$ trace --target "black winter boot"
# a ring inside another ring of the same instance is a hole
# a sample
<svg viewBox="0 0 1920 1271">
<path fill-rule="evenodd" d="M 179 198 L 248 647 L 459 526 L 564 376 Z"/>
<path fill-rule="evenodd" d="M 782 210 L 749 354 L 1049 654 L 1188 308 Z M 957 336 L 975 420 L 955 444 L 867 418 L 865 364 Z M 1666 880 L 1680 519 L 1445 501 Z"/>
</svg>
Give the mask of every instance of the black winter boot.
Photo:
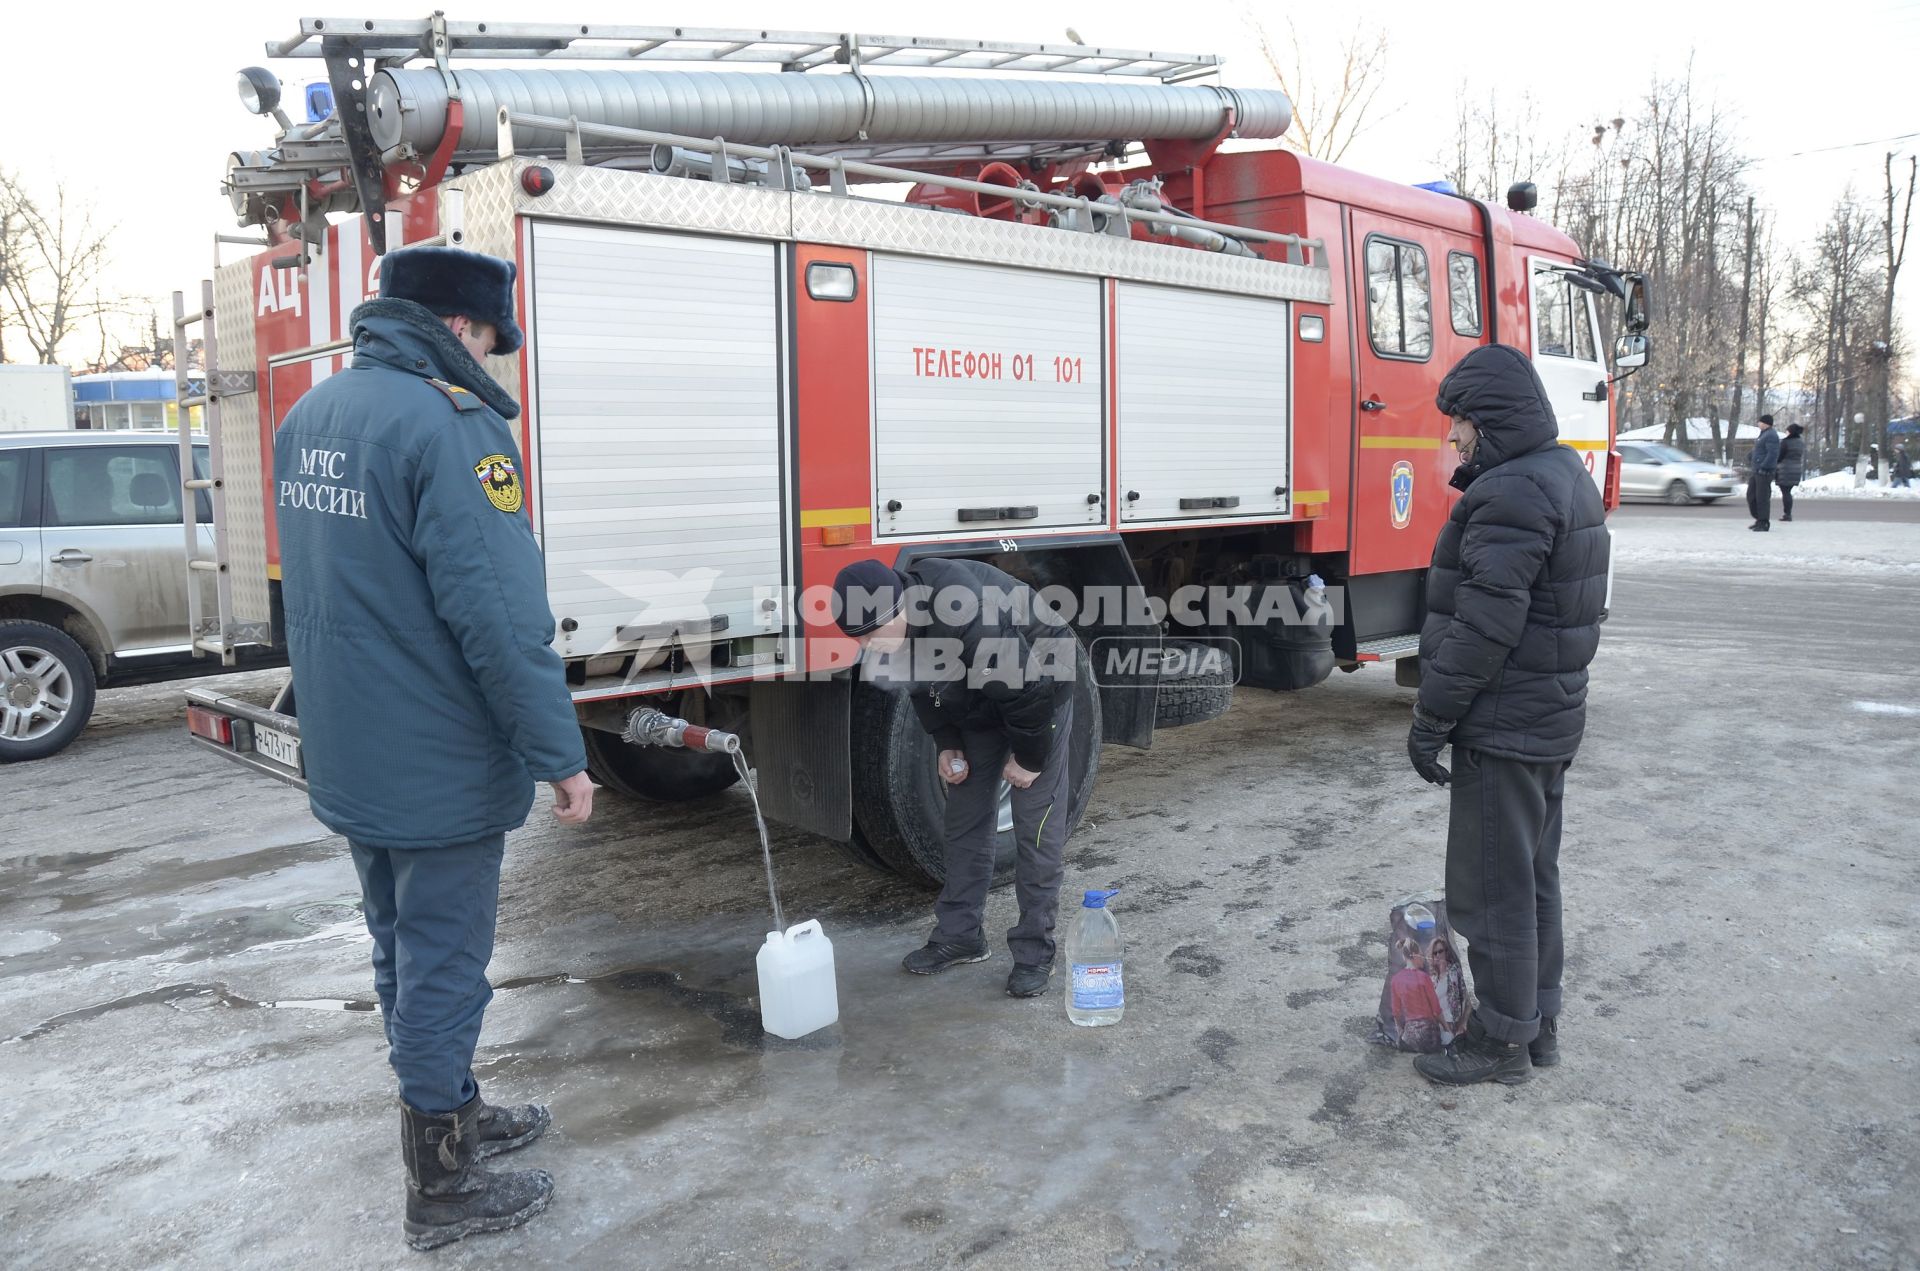
<svg viewBox="0 0 1920 1271">
<path fill-rule="evenodd" d="M 1527 1046 L 1532 1067 L 1556 1066 L 1560 1061 L 1557 1036 L 1557 1016 L 1542 1016 L 1541 1031 Z"/>
<path fill-rule="evenodd" d="M 475 1164 L 483 1101 L 477 1096 L 452 1114 L 426 1114 L 403 1103 L 403 1155 L 408 1177 L 404 1230 L 409 1246 L 423 1251 L 478 1233 L 500 1231 L 520 1225 L 546 1208 L 553 1193 L 553 1178 L 541 1169 L 494 1174 Z"/>
<path fill-rule="evenodd" d="M 1414 1066 L 1421 1075 L 1437 1083 L 1451 1085 L 1468 1085 L 1491 1081 L 1507 1084 L 1517 1084 L 1531 1079 L 1531 1063 L 1526 1045 L 1497 1041 L 1485 1033 L 1476 1014 L 1469 1017 L 1467 1033 L 1457 1039 L 1448 1050 L 1435 1054 L 1423 1054 L 1415 1057 Z"/>
<path fill-rule="evenodd" d="M 475 1155 L 482 1159 L 513 1150 L 531 1142 L 551 1126 L 552 1119 L 547 1106 L 536 1104 L 497 1106 L 483 1102 L 477 1119 L 479 1133 Z"/>
<path fill-rule="evenodd" d="M 1046 992 L 1054 969 L 1050 963 L 1045 965 L 1031 964 L 1016 964 L 1009 976 L 1006 989 L 1008 995 L 1017 998 L 1027 998 L 1036 997 Z"/>
</svg>

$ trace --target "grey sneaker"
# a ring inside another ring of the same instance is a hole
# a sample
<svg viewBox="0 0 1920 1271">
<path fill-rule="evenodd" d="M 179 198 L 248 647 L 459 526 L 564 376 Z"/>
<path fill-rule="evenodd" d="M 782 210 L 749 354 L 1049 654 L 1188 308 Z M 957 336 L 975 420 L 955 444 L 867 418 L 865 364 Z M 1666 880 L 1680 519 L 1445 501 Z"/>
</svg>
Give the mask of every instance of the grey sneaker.
<svg viewBox="0 0 1920 1271">
<path fill-rule="evenodd" d="M 908 972 L 920 975 L 931 975 L 955 966 L 986 961 L 991 954 L 983 938 L 978 944 L 954 944 L 930 941 L 923 947 L 910 953 L 903 959 L 902 966 Z"/>
</svg>

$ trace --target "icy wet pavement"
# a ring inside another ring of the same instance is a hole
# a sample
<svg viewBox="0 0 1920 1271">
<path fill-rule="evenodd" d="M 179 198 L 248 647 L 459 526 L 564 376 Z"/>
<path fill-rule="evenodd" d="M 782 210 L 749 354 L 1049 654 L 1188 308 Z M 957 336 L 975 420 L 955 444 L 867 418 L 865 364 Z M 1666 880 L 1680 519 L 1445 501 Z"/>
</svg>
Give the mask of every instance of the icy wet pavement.
<svg viewBox="0 0 1920 1271">
<path fill-rule="evenodd" d="M 1489 1260 L 1577 1265 L 1914 1265 L 1920 1222 L 1909 1202 L 1920 1152 L 1920 1027 L 1911 1008 L 1920 859 L 1911 834 L 1915 717 L 1852 705 L 1920 706 L 1883 626 L 1920 621 L 1920 581 L 1898 570 L 1772 570 L 1691 560 L 1721 542 L 1675 542 L 1663 519 L 1625 517 L 1616 606 L 1597 669 L 1592 735 L 1569 781 L 1567 1064 L 1515 1090 L 1437 1092 L 1362 1038 L 1380 991 L 1388 903 L 1439 880 L 1443 797 L 1419 786 L 1403 764 L 1406 695 L 1379 672 L 1343 677 L 1300 696 L 1243 692 L 1226 720 L 1164 735 L 1149 754 L 1110 749 L 1087 826 L 1070 843 L 1068 887 L 1121 883 L 1130 1009 L 1118 1029 L 1071 1029 L 1056 989 L 1035 1003 L 1002 996 L 1007 956 L 925 980 L 896 969 L 927 928 L 927 898 L 777 827 L 772 848 L 792 920 L 820 917 L 836 946 L 843 1020 L 827 1035 L 779 1044 L 757 1029 L 752 958 L 767 923 L 758 846 L 742 794 L 656 815 L 604 796 L 585 831 L 564 831 L 541 811 L 509 848 L 491 1009 L 476 1068 L 492 1096 L 551 1100 L 556 1130 L 515 1158 L 556 1174 L 556 1206 L 524 1231 L 444 1249 L 440 1263 L 662 1267 L 1100 1267 L 1439 1266 Z M 7 1266 L 411 1266 L 399 1241 L 397 1131 L 349 859 L 289 791 L 218 765 L 179 736 L 176 687 L 106 694 L 100 723 L 62 759 L 0 771 L 0 1255 Z M 1862 555 L 1920 557 L 1920 526 L 1877 526 Z M 1011 896 L 995 893 L 989 928 L 1011 924 Z M 264 699 L 272 674 L 238 681 Z M 1844 559 L 1838 536 L 1809 555 Z"/>
</svg>

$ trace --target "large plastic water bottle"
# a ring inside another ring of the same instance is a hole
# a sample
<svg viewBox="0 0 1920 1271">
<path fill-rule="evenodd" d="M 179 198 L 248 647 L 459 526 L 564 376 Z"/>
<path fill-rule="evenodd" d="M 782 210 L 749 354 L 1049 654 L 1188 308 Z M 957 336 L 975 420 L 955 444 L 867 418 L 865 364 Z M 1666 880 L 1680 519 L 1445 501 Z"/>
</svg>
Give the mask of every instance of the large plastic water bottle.
<svg viewBox="0 0 1920 1271">
<path fill-rule="evenodd" d="M 1119 1023 L 1124 1011 L 1123 945 L 1115 917 L 1105 904 L 1118 890 L 1085 890 L 1082 905 L 1071 923 L 1066 938 L 1066 954 L 1070 975 L 1065 1007 L 1071 1023 L 1082 1026 L 1101 1026 Z"/>
<path fill-rule="evenodd" d="M 756 959 L 763 1026 L 771 1035 L 794 1040 L 836 1022 L 838 1015 L 833 950 L 817 919 L 780 931 L 769 931 Z"/>
</svg>

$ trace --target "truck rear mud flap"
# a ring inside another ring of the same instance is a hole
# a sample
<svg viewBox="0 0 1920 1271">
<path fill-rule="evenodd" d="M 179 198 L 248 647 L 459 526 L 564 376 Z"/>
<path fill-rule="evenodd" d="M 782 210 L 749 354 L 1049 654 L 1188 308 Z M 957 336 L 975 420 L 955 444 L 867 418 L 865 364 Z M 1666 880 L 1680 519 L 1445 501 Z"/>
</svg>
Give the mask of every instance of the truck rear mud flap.
<svg viewBox="0 0 1920 1271">
<path fill-rule="evenodd" d="M 300 726 L 295 716 L 222 695 L 210 689 L 194 688 L 187 690 L 187 727 L 194 743 L 254 770 L 301 789 L 307 788 L 301 751 Z"/>
</svg>

